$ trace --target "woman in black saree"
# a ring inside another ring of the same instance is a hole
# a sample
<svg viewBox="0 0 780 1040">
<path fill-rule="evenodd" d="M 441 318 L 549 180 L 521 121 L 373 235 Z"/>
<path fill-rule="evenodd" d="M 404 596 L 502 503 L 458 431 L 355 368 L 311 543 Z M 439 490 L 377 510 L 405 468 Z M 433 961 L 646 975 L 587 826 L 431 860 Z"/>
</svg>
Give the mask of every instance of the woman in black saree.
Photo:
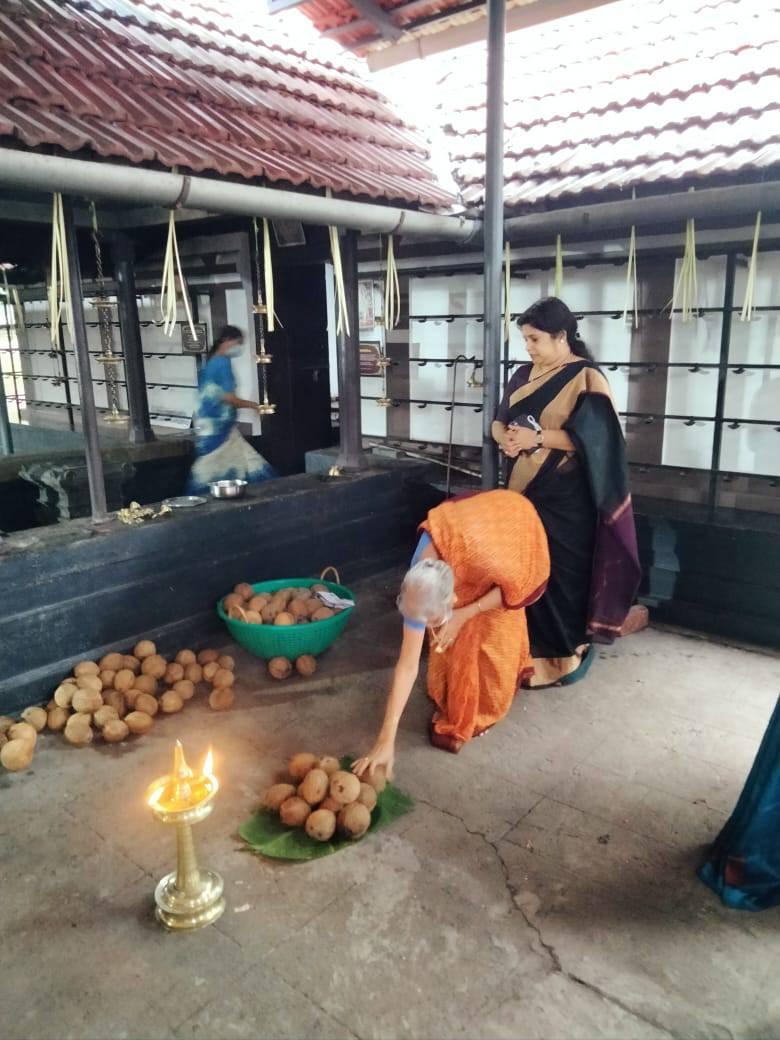
<svg viewBox="0 0 780 1040">
<path fill-rule="evenodd" d="M 624 438 L 607 382 L 578 334 L 576 318 L 562 301 L 553 297 L 539 300 L 518 319 L 532 363 L 520 366 L 509 382 L 491 431 L 495 440 L 512 463 L 507 487 L 525 495 L 536 507 L 548 537 L 552 574 L 544 597 L 527 610 L 533 673 L 523 684 L 534 687 L 568 684 L 583 678 L 594 658 L 591 643 L 611 643 L 620 633 L 637 591 L 640 574 L 631 498 L 628 491 Z"/>
</svg>

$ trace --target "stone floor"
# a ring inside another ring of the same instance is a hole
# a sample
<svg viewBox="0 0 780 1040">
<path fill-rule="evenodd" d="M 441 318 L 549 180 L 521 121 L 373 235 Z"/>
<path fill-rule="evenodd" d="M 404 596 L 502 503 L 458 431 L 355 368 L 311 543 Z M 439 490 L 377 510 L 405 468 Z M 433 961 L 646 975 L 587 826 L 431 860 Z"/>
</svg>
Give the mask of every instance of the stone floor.
<svg viewBox="0 0 780 1040">
<path fill-rule="evenodd" d="M 118 746 L 71 749 L 56 735 L 43 736 L 30 772 L 0 777 L 0 878 L 3 906 L 0 957 L 0 1033 L 6 1040 L 42 1038 L 463 1038 L 764 1038 L 780 1036 L 780 918 L 777 911 L 749 915 L 726 910 L 693 874 L 703 848 L 718 832 L 740 791 L 780 687 L 780 659 L 652 629 L 605 650 L 582 687 L 522 695 L 503 724 L 455 757 L 430 749 L 425 736 L 429 710 L 421 687 L 402 722 L 396 782 L 416 798 L 416 809 L 393 826 L 338 855 L 304 866 L 265 861 L 243 850 L 235 832 L 291 752 L 302 749 L 341 754 L 367 749 L 378 722 L 398 635 L 393 574 L 358 588 L 361 603 L 348 631 L 311 680 L 276 684 L 240 651 L 237 707 L 228 714 L 214 715 L 200 698 L 181 715 L 160 720 L 151 735 Z M 173 836 L 150 818 L 142 797 L 149 781 L 167 769 L 175 736 L 195 761 L 212 744 L 222 785 L 213 815 L 197 829 L 201 860 L 224 874 L 229 908 L 215 927 L 187 935 L 164 934 L 153 922 L 151 898 L 155 881 L 173 863 Z"/>
</svg>

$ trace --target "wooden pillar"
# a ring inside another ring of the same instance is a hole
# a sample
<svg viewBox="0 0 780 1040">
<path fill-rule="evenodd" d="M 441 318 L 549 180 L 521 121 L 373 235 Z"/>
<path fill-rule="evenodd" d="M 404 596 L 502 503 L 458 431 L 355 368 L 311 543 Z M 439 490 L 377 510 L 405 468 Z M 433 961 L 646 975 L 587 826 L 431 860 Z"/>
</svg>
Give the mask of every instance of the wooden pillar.
<svg viewBox="0 0 780 1040">
<path fill-rule="evenodd" d="M 338 463 L 342 468 L 355 469 L 366 465 L 362 450 L 359 337 L 358 270 L 358 231 L 347 231 L 341 241 L 341 253 L 349 332 L 343 329 L 338 338 L 339 411 L 340 443 Z"/>
<path fill-rule="evenodd" d="M 124 360 L 129 416 L 128 438 L 131 443 L 147 443 L 155 440 L 150 421 L 141 334 L 137 303 L 134 267 L 134 248 L 132 240 L 127 235 L 118 235 L 112 242 L 112 252 L 117 290 L 118 315 Z"/>
<path fill-rule="evenodd" d="M 73 326 L 72 330 L 77 366 L 82 428 L 84 439 L 92 518 L 97 521 L 105 519 L 107 515 L 106 493 L 91 372 L 91 368 L 83 306 L 83 293 L 76 232 L 74 221 L 72 200 L 63 197 L 63 209 L 70 290 L 70 301 Z"/>
</svg>

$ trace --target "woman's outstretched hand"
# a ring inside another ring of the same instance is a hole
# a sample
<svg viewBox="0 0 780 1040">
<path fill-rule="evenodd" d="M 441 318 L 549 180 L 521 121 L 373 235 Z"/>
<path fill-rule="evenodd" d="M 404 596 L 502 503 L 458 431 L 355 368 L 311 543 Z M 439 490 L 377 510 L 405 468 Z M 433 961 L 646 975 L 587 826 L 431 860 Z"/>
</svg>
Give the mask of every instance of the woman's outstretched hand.
<svg viewBox="0 0 780 1040">
<path fill-rule="evenodd" d="M 394 741 L 384 739 L 380 737 L 370 752 L 366 755 L 356 760 L 352 766 L 352 771 L 359 777 L 367 772 L 372 778 L 377 767 L 384 767 L 387 779 L 391 780 L 393 776 L 395 756 Z"/>
</svg>

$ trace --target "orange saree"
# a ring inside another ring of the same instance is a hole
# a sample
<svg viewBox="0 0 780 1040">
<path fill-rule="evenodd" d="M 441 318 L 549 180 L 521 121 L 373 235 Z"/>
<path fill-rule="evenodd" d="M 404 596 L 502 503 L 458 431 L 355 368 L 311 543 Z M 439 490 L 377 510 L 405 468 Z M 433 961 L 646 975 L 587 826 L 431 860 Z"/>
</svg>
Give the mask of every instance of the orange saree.
<svg viewBox="0 0 780 1040">
<path fill-rule="evenodd" d="M 508 712 L 521 677 L 530 660 L 528 633 L 524 608 L 541 597 L 549 576 L 549 555 L 545 532 L 534 507 L 526 498 L 508 490 L 497 490 L 443 503 L 431 511 L 421 528 L 428 532 L 440 558 L 451 566 L 455 579 L 456 607 L 466 606 L 497 586 L 501 589 L 503 605 L 469 619 L 448 651 L 440 654 L 432 644 L 428 666 L 428 694 L 439 708 L 433 724 L 434 734 L 452 742 L 464 742 L 498 722 Z"/>
</svg>

